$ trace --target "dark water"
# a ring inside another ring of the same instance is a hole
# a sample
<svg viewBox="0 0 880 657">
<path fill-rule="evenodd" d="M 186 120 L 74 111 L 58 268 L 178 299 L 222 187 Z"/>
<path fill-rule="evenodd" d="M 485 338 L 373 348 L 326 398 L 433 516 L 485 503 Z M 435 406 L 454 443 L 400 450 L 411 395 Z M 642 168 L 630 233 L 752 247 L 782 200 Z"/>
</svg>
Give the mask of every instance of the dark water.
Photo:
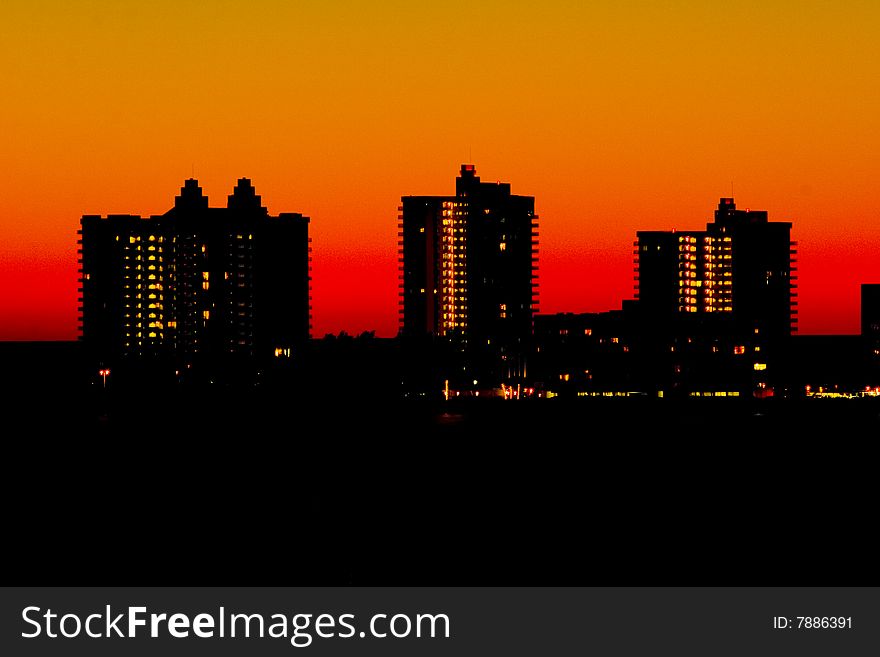
<svg viewBox="0 0 880 657">
<path fill-rule="evenodd" d="M 436 404 L 369 399 L 340 390 L 309 398 L 276 392 L 129 393 L 34 396 L 21 391 L 6 398 L 4 534 L 21 581 L 54 583 L 373 584 L 866 584 L 878 581 L 873 530 L 877 512 L 876 448 L 880 407 L 874 400 L 811 400 L 796 402 L 729 400 L 581 400 Z"/>
</svg>

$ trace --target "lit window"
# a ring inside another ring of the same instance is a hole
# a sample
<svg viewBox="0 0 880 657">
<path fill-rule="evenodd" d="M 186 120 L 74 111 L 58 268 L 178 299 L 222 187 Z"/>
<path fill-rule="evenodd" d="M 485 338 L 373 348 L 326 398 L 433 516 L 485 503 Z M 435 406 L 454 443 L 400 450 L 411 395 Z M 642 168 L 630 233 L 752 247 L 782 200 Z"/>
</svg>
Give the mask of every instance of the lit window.
<svg viewBox="0 0 880 657">
<path fill-rule="evenodd" d="M 209 320 L 210 318 L 210 311 L 208 310 L 204 310 L 202 314 L 203 314 L 203 319 L 205 320 Z"/>
<path fill-rule="evenodd" d="M 755 363 L 754 366 L 754 370 L 757 371 L 761 371 L 766 370 L 767 365 L 764 363 Z"/>
<path fill-rule="evenodd" d="M 506 249 L 506 242 L 501 242 L 500 241 L 499 246 L 500 251 L 505 251 Z"/>
<path fill-rule="evenodd" d="M 734 348 L 734 354 L 737 355 L 741 355 L 745 353 L 745 347 L 742 345 L 736 345 Z"/>
</svg>

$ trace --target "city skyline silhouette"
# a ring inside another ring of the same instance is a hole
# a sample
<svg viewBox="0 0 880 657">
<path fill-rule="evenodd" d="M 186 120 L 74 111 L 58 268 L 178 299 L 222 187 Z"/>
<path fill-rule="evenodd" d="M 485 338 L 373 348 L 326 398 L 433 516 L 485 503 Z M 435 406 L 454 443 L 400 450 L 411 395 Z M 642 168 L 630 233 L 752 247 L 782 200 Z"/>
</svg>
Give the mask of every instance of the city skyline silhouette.
<svg viewBox="0 0 880 657">
<path fill-rule="evenodd" d="M 10 563 L 18 578 L 34 582 L 417 586 L 787 584 L 860 584 L 877 572 L 873 440 L 880 425 L 880 84 L 880 2 L 864 0 L 632 1 L 387 0 L 152 0 L 33 0 L 4 5 L 0 51 L 4 98 L 0 106 L 0 387 L 11 474 L 4 517 Z M 748 610 L 765 635 L 777 613 L 853 614 L 842 608 Z M 589 605 L 552 618 L 579 627 Z M 520 642 L 526 651 L 561 652 L 549 634 L 545 645 Z M 706 608 L 725 633 L 738 631 L 728 617 Z M 681 617 L 697 639 L 711 623 Z M 517 626 L 485 618 L 494 634 Z"/>
<path fill-rule="evenodd" d="M 397 332 L 394 236 L 399 195 L 449 193 L 448 177 L 462 161 L 474 161 L 487 180 L 508 179 L 535 196 L 542 224 L 541 312 L 602 312 L 631 295 L 629 239 L 637 229 L 697 229 L 716 198 L 730 195 L 731 181 L 740 202 L 796 224 L 793 239 L 800 243 L 800 325 L 803 333 L 857 333 L 859 283 L 880 280 L 876 165 L 880 100 L 872 82 L 879 59 L 875 40 L 880 10 L 874 3 L 845 3 L 845 9 L 815 2 L 736 3 L 723 9 L 695 4 L 594 3 L 587 7 L 555 0 L 537 7 L 490 1 L 401 8 L 400 3 L 288 3 L 266 0 L 246 8 L 229 2 L 209 12 L 194 2 L 64 4 L 47 0 L 9 8 L 9 36 L 1 50 L 9 101 L 2 106 L 4 173 L 0 178 L 0 339 L 72 339 L 76 332 L 76 254 L 70 239 L 79 216 L 87 212 L 152 214 L 163 210 L 167 194 L 189 175 L 199 179 L 209 197 L 218 199 L 240 175 L 255 179 L 273 211 L 293 207 L 313 218 L 315 333 L 374 330 L 387 337 Z"/>
<path fill-rule="evenodd" d="M 335 333 L 340 332 L 356 334 L 365 331 L 377 332 L 386 337 L 390 337 L 396 334 L 399 329 L 399 319 L 395 319 L 393 323 L 396 328 L 389 328 L 385 325 L 393 324 L 386 317 L 376 323 L 376 325 L 363 327 L 362 330 L 349 330 L 345 327 L 351 325 L 346 323 L 352 321 L 352 318 L 343 314 L 341 317 L 342 327 L 334 330 L 330 330 L 322 331 L 322 329 L 332 329 L 331 325 L 317 321 L 318 330 L 313 331 L 313 337 L 322 335 L 326 333 Z M 608 308 L 592 308 L 585 310 L 582 308 L 574 308 L 563 305 L 555 308 L 549 313 L 562 312 L 602 312 L 612 310 L 620 307 L 620 302 L 634 297 L 631 293 L 628 297 L 624 294 L 616 303 L 611 302 Z M 855 312 L 856 312 L 855 327 L 846 326 L 845 329 L 834 332 L 834 334 L 854 334 L 859 332 L 860 326 L 860 310 L 857 302 Z M 671 228 L 673 232 L 677 230 L 693 230 L 699 226 L 700 221 L 696 220 L 678 224 L 678 228 Z M 635 232 L 650 230 L 657 230 L 662 231 L 671 229 L 668 227 L 654 226 L 652 227 L 642 226 L 636 228 Z M 602 285 L 616 289 L 627 286 L 622 286 L 619 281 L 613 281 L 604 280 Z M 542 265 L 544 259 L 548 257 L 552 262 L 554 255 L 552 252 L 548 253 L 546 249 L 541 249 L 541 255 Z M 855 291 L 858 296 L 861 284 L 874 282 L 872 278 L 864 281 L 857 281 L 855 284 Z M 66 333 L 60 336 L 60 339 L 75 339 L 78 332 L 76 328 L 71 336 Z M 803 284 L 797 284 L 799 298 L 804 296 L 804 288 Z M 809 330 L 810 326 L 806 331 L 802 330 L 798 331 L 803 334 L 814 334 L 823 332 L 813 330 Z M 793 217 L 794 221 L 793 236 L 797 235 L 797 220 Z M 541 266 L 536 269 L 536 276 L 540 281 L 540 272 L 545 268 Z M 45 337 L 38 334 L 30 336 L 30 339 L 42 339 Z M 11 339 L 28 339 L 28 336 L 17 336 Z M 812 250 L 811 245 L 805 244 L 804 246 L 808 252 Z M 316 286 L 319 290 L 323 288 L 320 279 Z M 805 296 L 810 299 L 810 290 L 807 288 Z M 386 288 L 390 283 L 390 280 L 382 282 Z M 626 245 L 622 245 L 616 251 L 626 249 Z M 540 303 L 536 300 L 536 309 L 541 307 Z M 387 330 L 383 333 L 380 327 L 386 326 Z M 580 263 L 585 266 L 590 266 L 588 262 Z M 320 252 L 316 257 L 320 261 Z M 798 310 L 801 315 L 803 315 L 803 310 Z M 329 254 L 334 257 L 339 254 Z M 8 336 L 0 339 L 10 339 Z M 198 182 L 196 179 L 190 178 L 192 180 Z M 314 234 L 314 226 L 311 233 Z M 540 198 L 538 202 L 540 206 Z M 800 256 L 798 260 L 800 264 Z"/>
<path fill-rule="evenodd" d="M 791 240 L 791 221 L 771 221 L 767 211 L 738 208 L 734 198 L 722 196 L 705 230 L 638 230 L 632 243 L 634 298 L 621 300 L 619 308 L 599 313 L 539 313 L 540 223 L 533 196 L 513 194 L 511 182 L 484 182 L 473 163 L 460 166 L 453 196 L 401 196 L 397 236 L 400 333 L 379 343 L 373 330 L 353 342 L 344 330 L 317 343 L 311 324 L 313 278 L 310 218 L 298 213 L 271 214 L 249 178 L 239 178 L 226 206 L 212 206 L 196 178 L 186 179 L 170 211 L 145 217 L 129 214 L 83 215 L 78 236 L 80 300 L 80 385 L 94 385 L 95 370 L 106 390 L 111 370 L 123 387 L 221 384 L 240 388 L 270 383 L 309 394 L 315 382 L 361 380 L 383 354 L 382 383 L 372 382 L 371 393 L 394 398 L 502 397 L 508 399 L 572 396 L 732 397 L 875 396 L 879 394 L 876 284 L 861 284 L 861 335 L 812 340 L 795 334 L 798 318 L 798 243 Z M 803 364 L 834 359 L 836 367 Z"/>
</svg>

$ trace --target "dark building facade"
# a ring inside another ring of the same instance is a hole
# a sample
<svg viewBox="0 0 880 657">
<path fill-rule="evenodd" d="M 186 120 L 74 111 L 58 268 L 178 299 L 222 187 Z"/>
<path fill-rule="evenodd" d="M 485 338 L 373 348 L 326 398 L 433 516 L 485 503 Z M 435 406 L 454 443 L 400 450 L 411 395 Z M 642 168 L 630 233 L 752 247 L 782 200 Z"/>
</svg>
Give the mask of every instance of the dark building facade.
<svg viewBox="0 0 880 657">
<path fill-rule="evenodd" d="M 869 368 L 875 382 L 880 378 L 880 284 L 861 284 L 860 310 L 861 316 L 861 334 Z"/>
<path fill-rule="evenodd" d="M 679 335 L 662 332 L 639 311 L 637 302 L 626 300 L 621 309 L 602 313 L 539 315 L 535 316 L 535 339 L 536 351 L 532 373 L 540 387 L 565 395 L 593 396 L 644 395 L 663 397 L 700 396 L 713 397 L 768 396 L 780 386 L 783 369 L 780 365 L 786 353 L 775 349 L 772 355 L 760 343 L 742 336 L 708 333 Z"/>
<path fill-rule="evenodd" d="M 578 394 L 636 394 L 690 396 L 773 396 L 778 390 L 786 395 L 791 383 L 784 375 L 791 351 L 789 343 L 796 320 L 795 281 L 795 243 L 790 240 L 791 222 L 770 222 L 766 211 L 738 210 L 732 198 L 722 198 L 711 223 L 702 231 L 638 231 L 635 244 L 636 300 L 625 301 L 621 310 L 597 314 L 538 316 L 535 322 L 537 374 L 543 384 Z"/>
<path fill-rule="evenodd" d="M 791 241 L 791 222 L 770 222 L 766 211 L 738 210 L 733 198 L 722 198 L 713 221 L 702 231 L 638 231 L 635 247 L 639 309 L 646 319 L 658 327 L 678 333 L 704 328 L 710 333 L 761 335 L 771 340 L 790 335 L 797 321 L 795 243 Z"/>
<path fill-rule="evenodd" d="M 861 334 L 866 338 L 880 342 L 880 284 L 861 284 Z"/>
<path fill-rule="evenodd" d="M 248 179 L 241 178 L 224 207 L 212 208 L 195 179 L 187 179 L 172 209 L 161 215 L 143 217 L 130 215 L 82 216 L 80 235 L 81 337 L 89 354 L 102 362 L 168 359 L 186 366 L 194 363 L 248 362 L 265 357 L 288 357 L 305 343 L 310 333 L 310 257 L 309 218 L 288 212 L 271 217 Z"/>
<path fill-rule="evenodd" d="M 510 184 L 481 182 L 473 165 L 462 165 L 453 196 L 404 196 L 400 205 L 399 242 L 401 253 L 401 336 L 410 339 L 437 338 L 467 354 L 473 364 L 483 356 L 498 357 L 509 365 L 528 344 L 532 333 L 532 319 L 537 297 L 537 218 L 534 197 L 511 194 Z"/>
</svg>

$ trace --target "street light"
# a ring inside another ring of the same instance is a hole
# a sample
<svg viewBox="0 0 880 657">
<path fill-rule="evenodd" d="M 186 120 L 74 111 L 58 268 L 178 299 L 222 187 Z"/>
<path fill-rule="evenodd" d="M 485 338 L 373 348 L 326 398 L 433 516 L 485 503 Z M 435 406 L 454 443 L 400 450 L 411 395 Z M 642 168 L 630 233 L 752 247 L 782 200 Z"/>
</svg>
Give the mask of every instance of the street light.
<svg viewBox="0 0 880 657">
<path fill-rule="evenodd" d="M 99 370 L 98 375 L 102 376 L 103 382 L 103 387 L 106 388 L 107 378 L 110 374 L 110 369 L 106 368 L 104 368 Z"/>
</svg>

